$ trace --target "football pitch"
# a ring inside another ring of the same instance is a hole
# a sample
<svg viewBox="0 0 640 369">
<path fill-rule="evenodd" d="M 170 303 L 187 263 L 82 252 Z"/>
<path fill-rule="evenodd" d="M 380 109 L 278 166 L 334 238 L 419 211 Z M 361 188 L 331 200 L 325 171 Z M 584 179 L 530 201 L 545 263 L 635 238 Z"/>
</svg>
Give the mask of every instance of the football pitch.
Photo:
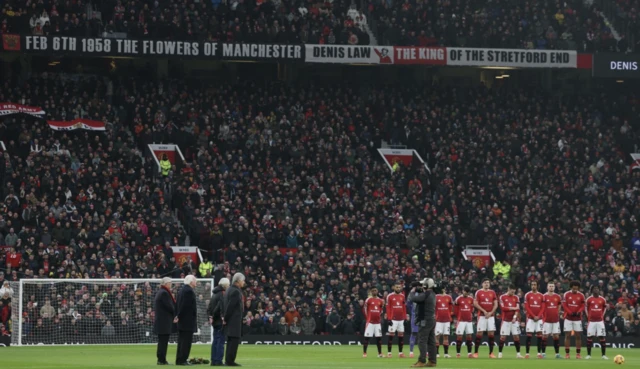
<svg viewBox="0 0 640 369">
<path fill-rule="evenodd" d="M 49 369 L 146 368 L 157 368 L 154 345 L 87 346 L 36 346 L 0 348 L 0 367 L 8 369 Z M 263 346 L 248 345 L 240 347 L 237 361 L 245 367 L 271 369 L 305 368 L 340 369 L 408 368 L 416 359 L 400 359 L 396 357 L 381 359 L 377 359 L 375 345 L 366 359 L 362 358 L 361 347 L 357 346 Z M 516 360 L 513 347 L 504 349 L 504 359 L 489 359 L 487 350 L 484 346 L 480 351 L 480 359 L 455 358 L 438 360 L 438 368 L 494 369 L 497 367 L 525 369 L 530 368 L 554 368 L 573 369 L 609 367 L 618 367 L 613 362 L 613 357 L 621 353 L 626 359 L 624 366 L 640 368 L 640 349 L 613 349 L 606 351 L 610 361 L 601 361 L 600 350 L 594 349 L 594 358 L 590 360 L 569 360 L 549 358 L 541 360 L 535 358 Z M 191 357 L 209 358 L 210 349 L 208 345 L 194 345 Z M 171 363 L 175 357 L 175 345 L 170 345 L 168 358 Z M 210 365 L 193 365 L 202 368 Z M 576 356 L 572 349 L 572 357 Z M 582 355 L 586 355 L 585 348 Z"/>
</svg>

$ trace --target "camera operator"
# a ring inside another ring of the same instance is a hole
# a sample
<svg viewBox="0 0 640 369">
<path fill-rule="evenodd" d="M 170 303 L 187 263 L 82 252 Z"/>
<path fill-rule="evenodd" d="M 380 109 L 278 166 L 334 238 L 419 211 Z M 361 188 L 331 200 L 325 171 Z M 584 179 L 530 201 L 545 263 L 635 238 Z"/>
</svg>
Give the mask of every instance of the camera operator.
<svg viewBox="0 0 640 369">
<path fill-rule="evenodd" d="M 418 335 L 418 344 L 420 353 L 418 361 L 412 367 L 436 367 L 436 349 L 435 330 L 436 322 L 435 315 L 436 293 L 434 290 L 436 284 L 434 280 L 426 277 L 423 281 L 412 283 L 412 288 L 409 295 L 409 300 L 414 304 L 415 318 L 416 324 L 419 328 Z M 427 353 L 428 352 L 429 361 L 427 364 Z"/>
</svg>

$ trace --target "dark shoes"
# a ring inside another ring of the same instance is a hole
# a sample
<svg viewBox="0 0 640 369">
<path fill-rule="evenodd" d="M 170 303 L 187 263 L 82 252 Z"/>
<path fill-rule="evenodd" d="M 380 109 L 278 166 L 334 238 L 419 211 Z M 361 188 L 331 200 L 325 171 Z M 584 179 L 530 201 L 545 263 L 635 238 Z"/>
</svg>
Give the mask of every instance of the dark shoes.
<svg viewBox="0 0 640 369">
<path fill-rule="evenodd" d="M 183 362 L 181 363 L 176 363 L 176 365 L 181 366 L 190 366 L 194 365 L 188 362 Z"/>
<path fill-rule="evenodd" d="M 237 363 L 228 363 L 224 365 L 232 367 L 238 367 L 243 366 Z"/>
<path fill-rule="evenodd" d="M 214 366 L 224 366 L 224 364 L 222 363 L 212 363 L 209 365 Z"/>
<path fill-rule="evenodd" d="M 159 362 L 158 360 L 157 365 L 171 365 L 171 364 L 165 361 L 164 362 L 160 361 Z"/>
</svg>

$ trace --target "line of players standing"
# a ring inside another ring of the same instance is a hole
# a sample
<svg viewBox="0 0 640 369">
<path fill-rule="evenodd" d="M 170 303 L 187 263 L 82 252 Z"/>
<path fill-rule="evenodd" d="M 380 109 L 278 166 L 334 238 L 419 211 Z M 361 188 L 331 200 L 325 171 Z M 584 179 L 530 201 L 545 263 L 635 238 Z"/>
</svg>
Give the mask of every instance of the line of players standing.
<svg viewBox="0 0 640 369">
<path fill-rule="evenodd" d="M 588 323 L 587 330 L 587 359 L 591 358 L 594 336 L 599 339 L 603 359 L 607 361 L 606 352 L 606 336 L 604 320 L 606 309 L 606 300 L 601 296 L 598 286 L 592 286 L 590 298 L 586 298 L 580 291 L 580 282 L 574 280 L 570 284 L 570 290 L 561 296 L 555 292 L 555 283 L 548 283 L 546 294 L 539 292 L 537 281 L 531 282 L 531 291 L 524 295 L 524 306 L 526 314 L 526 356 L 521 356 L 520 329 L 520 299 L 515 293 L 516 289 L 514 285 L 509 286 L 507 293 L 499 296 L 490 287 L 490 279 L 484 279 L 481 288 L 472 297 L 469 286 L 463 286 L 463 293 L 454 300 L 444 291 L 436 296 L 436 339 L 438 343 L 438 356 L 441 335 L 444 349 L 444 357 L 449 358 L 449 340 L 452 315 L 456 315 L 456 356 L 460 359 L 463 340 L 466 340 L 467 354 L 468 358 L 477 358 L 480 345 L 485 331 L 488 335 L 490 358 L 495 358 L 494 351 L 496 326 L 495 317 L 498 307 L 502 313 L 502 323 L 500 329 L 498 358 L 502 358 L 503 349 L 508 336 L 512 336 L 518 358 L 529 358 L 533 334 L 537 339 L 537 357 L 541 359 L 546 357 L 546 348 L 549 336 L 553 338 L 555 358 L 560 359 L 560 319 L 564 317 L 565 345 L 565 359 L 570 359 L 570 346 L 571 336 L 575 334 L 576 348 L 576 359 L 581 359 L 582 333 L 582 315 L 586 313 Z M 393 337 L 397 334 L 398 340 L 399 357 L 403 358 L 404 334 L 404 321 L 411 318 L 412 333 L 410 339 L 410 357 L 413 357 L 413 349 L 418 328 L 415 324 L 411 305 L 406 302 L 402 284 L 397 283 L 385 300 L 378 297 L 378 290 L 374 288 L 370 290 L 369 296 L 364 305 L 366 324 L 363 345 L 363 357 L 367 357 L 367 350 L 370 338 L 375 337 L 377 341 L 378 357 L 385 357 L 382 353 L 382 331 L 383 309 L 387 307 L 384 316 L 388 325 L 388 357 L 392 356 Z M 473 343 L 473 310 L 477 310 L 476 337 Z"/>
</svg>

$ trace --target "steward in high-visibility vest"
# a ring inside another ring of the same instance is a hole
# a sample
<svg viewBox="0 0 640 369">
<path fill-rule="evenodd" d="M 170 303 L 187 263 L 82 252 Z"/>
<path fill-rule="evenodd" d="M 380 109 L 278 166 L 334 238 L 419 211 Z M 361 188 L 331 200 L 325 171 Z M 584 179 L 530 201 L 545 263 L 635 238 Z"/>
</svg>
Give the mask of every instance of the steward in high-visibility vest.
<svg viewBox="0 0 640 369">
<path fill-rule="evenodd" d="M 160 162 L 160 164 L 161 172 L 162 176 L 168 176 L 169 173 L 171 169 L 171 163 L 168 158 L 166 154 L 163 154 L 163 156 Z"/>
<path fill-rule="evenodd" d="M 199 270 L 200 276 L 204 278 L 205 277 L 210 276 L 213 270 L 213 264 L 205 258 L 203 262 L 199 264 Z"/>
</svg>

